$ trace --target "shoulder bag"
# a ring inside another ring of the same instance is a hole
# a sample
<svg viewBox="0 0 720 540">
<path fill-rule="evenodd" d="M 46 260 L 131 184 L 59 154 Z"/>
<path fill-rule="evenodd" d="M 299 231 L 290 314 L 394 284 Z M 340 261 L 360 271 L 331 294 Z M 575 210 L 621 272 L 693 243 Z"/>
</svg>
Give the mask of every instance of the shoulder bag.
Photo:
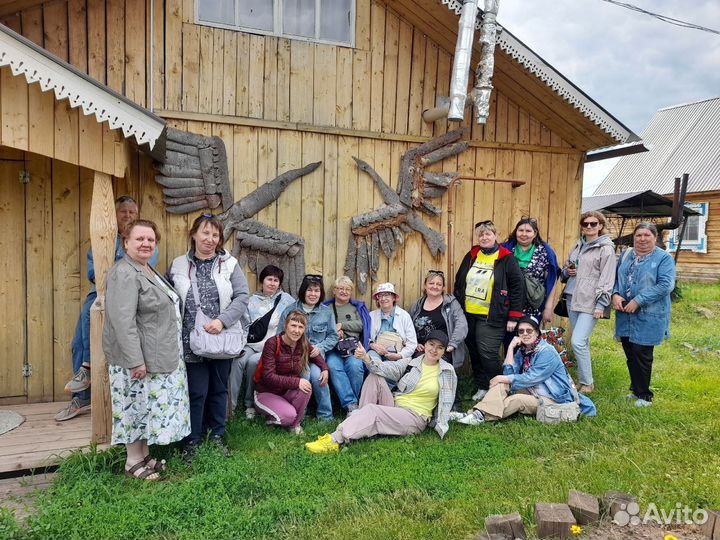
<svg viewBox="0 0 720 540">
<path fill-rule="evenodd" d="M 212 320 L 201 310 L 196 278 L 192 275 L 191 287 L 197 309 L 194 327 L 190 334 L 190 348 L 193 353 L 198 356 L 211 359 L 230 359 L 240 356 L 245 344 L 245 338 L 243 330 L 239 323 L 223 330 L 218 334 L 209 334 L 203 327 Z"/>
<path fill-rule="evenodd" d="M 252 322 L 248 328 L 247 343 L 257 343 L 263 340 L 268 331 L 270 320 L 280 301 L 282 296 L 281 292 L 276 299 L 273 306 L 266 314 Z"/>
</svg>

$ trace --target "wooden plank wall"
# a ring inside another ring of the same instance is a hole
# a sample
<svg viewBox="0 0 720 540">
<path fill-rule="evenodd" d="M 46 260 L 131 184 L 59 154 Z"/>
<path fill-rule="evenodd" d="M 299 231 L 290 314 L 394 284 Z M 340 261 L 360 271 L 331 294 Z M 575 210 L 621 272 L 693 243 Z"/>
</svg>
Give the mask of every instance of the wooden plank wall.
<svg viewBox="0 0 720 540">
<path fill-rule="evenodd" d="M 112 88 L 167 116 L 169 125 L 224 139 L 236 200 L 283 171 L 320 159 L 324 166 L 288 188 L 278 201 L 258 214 L 262 221 L 306 237 L 306 271 L 324 273 L 327 287 L 342 272 L 349 235 L 349 218 L 383 204 L 370 178 L 357 170 L 352 155 L 366 160 L 395 188 L 401 155 L 419 142 L 448 131 L 446 120 L 430 125 L 421 121 L 421 110 L 434 106 L 437 95 L 447 95 L 453 56 L 378 0 L 357 0 L 356 48 L 336 47 L 230 31 L 193 24 L 193 0 L 156 0 L 153 16 L 155 47 L 146 46 L 150 29 L 150 0 L 70 0 L 49 3 L 3 21 Z M 466 122 L 472 145 L 464 154 L 434 166 L 434 170 L 459 171 L 468 176 L 525 180 L 522 188 L 494 182 L 465 182 L 457 189 L 455 209 L 455 257 L 457 265 L 471 244 L 472 224 L 492 217 L 504 238 L 521 215 L 538 217 L 542 233 L 562 258 L 569 250 L 578 232 L 583 153 L 565 142 L 500 90 L 494 93 L 491 116 L 485 127 Z M 47 352 L 48 343 L 54 349 L 55 365 L 69 366 L 69 339 L 79 308 L 87 286 L 83 276 L 83 260 L 88 241 L 90 180 L 82 168 L 71 183 L 63 163 L 32 163 L 46 176 L 58 174 L 50 192 L 33 186 L 33 235 L 47 227 L 64 227 L 68 245 L 56 246 L 53 236 L 53 264 L 67 264 L 67 272 L 54 275 L 53 295 L 67 294 L 64 307 L 55 306 L 52 320 L 43 302 L 32 308 L 45 311 L 45 333 L 30 347 Z M 153 180 L 152 162 L 143 155 L 115 148 L 112 154 L 126 158 L 124 178 L 115 181 L 115 194 L 130 194 L 140 202 L 142 215 L 162 223 L 160 270 L 187 248 L 187 231 L 194 216 L 169 216 L 164 211 L 161 191 Z M 427 268 L 446 268 L 445 258 L 433 259 L 419 234 L 412 234 L 393 261 L 382 260 L 378 278 L 395 282 L 406 308 L 418 297 Z M 103 139 L 103 159 L 109 154 L 104 142 L 110 134 L 79 118 L 66 120 L 58 104 L 42 102 L 49 115 L 84 133 L 72 151 L 82 155 L 84 141 Z M 442 198 L 443 217 L 427 220 L 432 227 L 447 233 L 447 197 Z M 56 392 L 65 374 L 56 370 L 52 383 Z M 43 101 L 31 88 L 27 100 Z M 59 339 L 47 329 L 61 331 Z M 6 91 L 0 90 L 0 106 Z"/>
<path fill-rule="evenodd" d="M 706 231 L 708 242 L 708 248 L 705 254 L 682 250 L 678 259 L 678 275 L 684 279 L 717 282 L 720 277 L 720 192 L 691 193 L 687 195 L 687 202 L 709 202 L 709 215 L 706 224 Z"/>
</svg>

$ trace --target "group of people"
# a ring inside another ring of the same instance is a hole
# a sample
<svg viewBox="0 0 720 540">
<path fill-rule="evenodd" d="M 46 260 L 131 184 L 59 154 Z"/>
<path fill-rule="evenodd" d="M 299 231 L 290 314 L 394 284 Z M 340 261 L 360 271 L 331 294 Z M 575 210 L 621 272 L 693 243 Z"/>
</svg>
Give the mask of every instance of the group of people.
<svg viewBox="0 0 720 540">
<path fill-rule="evenodd" d="M 582 235 L 561 268 L 553 249 L 541 238 L 536 219 L 522 217 L 506 242 L 501 244 L 492 220 L 476 223 L 474 245 L 465 256 L 455 276 L 453 294 L 447 294 L 445 274 L 439 270 L 427 271 L 422 295 L 407 312 L 398 303 L 400 298 L 392 283 L 382 283 L 374 290 L 374 310 L 353 297 L 354 283 L 345 275 L 334 281 L 332 298 L 326 300 L 322 275 L 306 274 L 295 298 L 283 290 L 284 271 L 270 264 L 258 274 L 260 289 L 250 296 L 247 280 L 236 259 L 224 249 L 223 226 L 213 214 L 198 215 L 189 229 L 189 251 L 175 258 L 164 277 L 154 269 L 160 232 L 153 222 L 138 218 L 137 205 L 127 196 L 116 200 L 119 230 L 115 264 L 108 274 L 103 348 L 109 365 L 112 403 L 112 443 L 127 446 L 126 475 L 156 481 L 167 464 L 150 456 L 149 446 L 181 441 L 185 458 L 191 460 L 205 439 L 228 453 L 224 437 L 228 414 L 242 407 L 248 420 L 258 416 L 299 435 L 310 400 L 314 399 L 318 420 L 334 420 L 332 389 L 347 418 L 333 431 L 305 445 L 314 453 L 336 451 L 340 445 L 366 436 L 417 434 L 430 425 L 443 438 L 452 419 L 471 426 L 521 413 L 534 415 L 541 404 L 577 404 L 584 414 L 595 415 L 595 407 L 586 395 L 594 390 L 589 341 L 595 323 L 613 307 L 617 312 L 616 332 L 627 357 L 632 393 L 638 405 L 652 403 L 650 380 L 654 347 L 668 336 L 674 261 L 656 245 L 657 231 L 652 224 L 639 224 L 634 233 L 635 246 L 617 259 L 601 213 L 587 212 L 580 219 Z M 76 394 L 57 420 L 64 420 L 87 410 L 90 375 L 87 313 L 95 297 L 87 296 L 73 346 L 74 376 L 66 389 Z M 551 320 L 557 300 L 565 301 L 573 330 L 572 344 L 578 363 L 579 385 L 574 384 L 556 350 L 542 339 L 542 324 Z M 191 333 L 199 331 L 195 319 L 201 311 L 209 320 L 200 330 L 215 335 L 240 327 L 247 343 L 236 358 L 209 358 L 192 352 Z M 472 398 L 477 404 L 464 413 L 457 392 L 457 371 L 469 356 L 477 389 Z M 560 295 L 557 279 L 567 283 Z"/>
</svg>

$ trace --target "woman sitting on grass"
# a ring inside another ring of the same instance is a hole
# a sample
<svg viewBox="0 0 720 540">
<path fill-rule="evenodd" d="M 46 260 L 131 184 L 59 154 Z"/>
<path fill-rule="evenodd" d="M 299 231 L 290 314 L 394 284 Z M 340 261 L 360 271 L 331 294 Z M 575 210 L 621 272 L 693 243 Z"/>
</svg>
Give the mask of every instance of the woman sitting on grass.
<svg viewBox="0 0 720 540">
<path fill-rule="evenodd" d="M 490 382 L 490 390 L 480 402 L 462 418 L 458 418 L 458 422 L 468 425 L 479 425 L 486 421 L 494 421 L 509 417 L 516 413 L 528 415 L 535 415 L 541 400 L 547 404 L 562 404 L 578 402 L 582 413 L 588 416 L 596 416 L 595 406 L 589 398 L 578 393 L 567 370 L 555 348 L 542 340 L 540 327 L 537 321 L 530 317 L 525 317 L 519 321 L 517 329 L 518 334 L 510 343 L 503 366 L 504 374 L 493 377 Z"/>
<path fill-rule="evenodd" d="M 295 310 L 288 313 L 284 323 L 284 330 L 280 335 L 269 338 L 265 343 L 259 367 L 260 373 L 256 381 L 255 404 L 257 411 L 268 418 L 267 423 L 287 427 L 291 433 L 299 435 L 303 433 L 301 425 L 304 418 L 307 405 L 312 394 L 312 384 L 302 376 L 309 372 L 309 362 L 313 363 L 323 372 L 327 373 L 327 366 L 321 355 L 310 356 L 311 346 L 305 334 L 308 323 L 308 316 L 301 311 Z"/>
<path fill-rule="evenodd" d="M 448 336 L 440 331 L 433 331 L 427 338 L 424 355 L 416 358 L 408 358 L 387 362 L 371 357 L 359 343 L 355 356 L 364 361 L 371 373 L 366 379 L 362 389 L 359 408 L 346 418 L 332 434 L 326 434 L 305 445 L 307 450 L 313 453 L 325 453 L 338 451 L 340 444 L 377 435 L 393 435 L 400 436 L 420 433 L 429 425 L 433 426 L 442 439 L 447 432 L 450 409 L 453 404 L 457 381 L 453 366 L 441 359 L 448 345 Z M 398 382 L 394 397 L 385 379 Z"/>
</svg>

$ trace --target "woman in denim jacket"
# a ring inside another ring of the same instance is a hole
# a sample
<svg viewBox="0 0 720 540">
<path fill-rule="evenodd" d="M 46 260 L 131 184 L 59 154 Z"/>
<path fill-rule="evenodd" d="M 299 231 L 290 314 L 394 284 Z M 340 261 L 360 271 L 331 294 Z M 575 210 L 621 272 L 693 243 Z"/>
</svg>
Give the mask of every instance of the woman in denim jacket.
<svg viewBox="0 0 720 540">
<path fill-rule="evenodd" d="M 317 417 L 322 420 L 333 421 L 333 415 L 329 385 L 329 374 L 327 370 L 321 371 L 318 365 L 312 362 L 318 355 L 324 359 L 329 351 L 335 347 L 339 339 L 336 328 L 336 321 L 332 309 L 323 303 L 325 296 L 322 276 L 313 274 L 304 275 L 298 293 L 298 300 L 286 308 L 278 324 L 278 329 L 284 329 L 285 319 L 293 310 L 303 311 L 307 316 L 309 321 L 305 333 L 311 345 L 310 356 L 311 360 L 309 375 L 302 375 L 310 380 L 317 405 Z"/>
<path fill-rule="evenodd" d="M 637 407 L 646 407 L 651 405 L 653 396 L 650 386 L 654 346 L 659 345 L 669 336 L 671 305 L 670 295 L 675 286 L 675 265 L 671 256 L 656 246 L 658 231 L 653 223 L 639 223 L 633 231 L 633 248 L 626 251 L 620 259 L 612 300 L 616 313 L 616 338 L 621 341 L 626 356 L 631 382 L 631 393 L 628 397 L 635 399 Z"/>
<path fill-rule="evenodd" d="M 491 389 L 482 400 L 478 403 L 463 418 L 458 418 L 455 413 L 451 417 L 466 425 L 479 425 L 485 422 L 503 419 L 518 413 L 526 415 L 535 415 L 541 400 L 550 403 L 564 404 L 577 402 L 582 413 L 587 416 L 596 416 L 596 409 L 592 401 L 587 397 L 578 393 L 566 368 L 554 347 L 548 344 L 542 337 L 539 322 L 530 317 L 525 317 L 519 321 L 517 328 L 518 335 L 510 343 L 503 367 L 504 374 L 494 377 L 490 382 Z"/>
</svg>

